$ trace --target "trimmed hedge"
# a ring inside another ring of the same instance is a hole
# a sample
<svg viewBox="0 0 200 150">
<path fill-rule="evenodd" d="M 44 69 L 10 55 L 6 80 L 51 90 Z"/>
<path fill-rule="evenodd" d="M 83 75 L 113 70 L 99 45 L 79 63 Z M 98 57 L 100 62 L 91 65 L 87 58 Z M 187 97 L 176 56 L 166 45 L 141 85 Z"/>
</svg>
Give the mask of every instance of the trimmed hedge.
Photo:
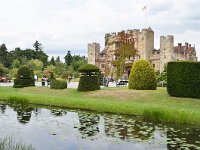
<svg viewBox="0 0 200 150">
<path fill-rule="evenodd" d="M 14 83 L 13 87 L 16 88 L 20 88 L 24 87 L 35 86 L 35 82 L 34 79 L 29 79 L 31 78 L 27 79 L 14 79 Z"/>
<path fill-rule="evenodd" d="M 91 64 L 87 64 L 83 66 L 79 69 L 79 72 L 88 74 L 92 74 L 94 72 L 99 72 L 99 68 L 96 66 Z"/>
<path fill-rule="evenodd" d="M 80 79 L 78 87 L 78 91 L 90 91 L 99 90 L 100 88 L 99 77 L 97 76 L 81 76 Z"/>
<path fill-rule="evenodd" d="M 51 80 L 50 87 L 52 89 L 66 89 L 67 87 L 67 82 L 63 80 Z"/>
<path fill-rule="evenodd" d="M 129 89 L 144 90 L 156 90 L 157 85 L 156 80 L 156 75 L 154 69 L 152 65 L 149 61 L 145 60 L 139 60 L 135 62 L 134 62 L 131 70 L 128 83 L 129 83 Z"/>
<path fill-rule="evenodd" d="M 14 83 L 13 87 L 16 88 L 20 88 L 24 87 L 35 86 L 35 81 L 33 77 L 33 75 L 30 69 L 25 65 L 21 66 L 18 70 L 17 79 L 14 79 Z"/>
<path fill-rule="evenodd" d="M 169 62 L 167 68 L 167 91 L 169 95 L 177 97 L 183 97 L 200 98 L 200 62 Z"/>
</svg>

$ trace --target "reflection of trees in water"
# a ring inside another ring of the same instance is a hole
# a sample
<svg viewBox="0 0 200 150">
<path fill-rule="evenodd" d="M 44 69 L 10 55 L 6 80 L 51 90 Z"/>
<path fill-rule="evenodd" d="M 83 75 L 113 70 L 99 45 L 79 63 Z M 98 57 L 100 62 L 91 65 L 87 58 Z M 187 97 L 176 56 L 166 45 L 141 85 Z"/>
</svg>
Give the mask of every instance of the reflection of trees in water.
<svg viewBox="0 0 200 150">
<path fill-rule="evenodd" d="M 153 137 L 153 132 L 154 134 L 155 129 L 153 124 L 148 124 L 148 123 L 133 119 L 127 118 L 123 116 L 111 115 L 113 116 L 106 116 L 104 117 L 105 121 L 105 132 L 107 136 L 118 137 L 116 138 L 125 139 L 127 138 L 132 139 L 149 140 Z"/>
<path fill-rule="evenodd" d="M 193 127 L 188 128 L 183 126 L 177 126 L 173 128 L 169 128 L 167 132 L 167 146 L 168 150 L 181 149 L 188 149 L 193 150 L 197 149 L 196 147 L 200 148 L 200 130 L 196 128 L 191 128 Z"/>
<path fill-rule="evenodd" d="M 27 104 L 23 104 L 19 103 L 15 104 L 17 103 L 10 103 L 9 105 L 12 109 L 13 107 L 13 110 L 17 112 L 17 118 L 20 123 L 25 124 L 29 122 L 31 117 L 31 114 L 34 109 L 34 108 L 31 107 Z"/>
<path fill-rule="evenodd" d="M 59 109 L 52 109 L 51 112 L 52 115 L 57 116 L 64 116 L 62 115 L 67 114 L 67 112 L 63 110 Z"/>
<path fill-rule="evenodd" d="M 6 104 L 0 104 L 0 108 L 2 113 L 5 113 L 6 108 Z"/>
<path fill-rule="evenodd" d="M 82 137 L 85 138 L 97 135 L 98 131 L 99 133 L 99 128 L 98 126 L 100 118 L 99 116 L 94 114 L 88 113 L 78 113 L 80 125 L 79 129 L 78 127 L 80 133 L 84 136 Z"/>
</svg>

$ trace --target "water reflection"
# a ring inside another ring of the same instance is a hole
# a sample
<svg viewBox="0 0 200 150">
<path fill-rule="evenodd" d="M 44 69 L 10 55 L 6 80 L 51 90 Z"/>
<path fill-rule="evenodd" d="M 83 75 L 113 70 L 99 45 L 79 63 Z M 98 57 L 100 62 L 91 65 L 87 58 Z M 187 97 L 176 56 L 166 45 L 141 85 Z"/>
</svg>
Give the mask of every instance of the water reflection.
<svg viewBox="0 0 200 150">
<path fill-rule="evenodd" d="M 14 103 L 10 102 L 8 105 L 12 108 L 13 108 L 14 111 L 17 112 L 17 118 L 20 123 L 25 124 L 29 122 L 31 117 L 32 111 L 35 109 L 26 103 Z"/>
<path fill-rule="evenodd" d="M 50 110 L 52 115 L 57 116 L 62 116 L 67 114 L 67 112 L 61 109 L 54 109 Z"/>
<path fill-rule="evenodd" d="M 117 137 L 121 139 L 136 139 L 142 141 L 151 139 L 153 136 L 154 129 L 154 125 L 151 123 L 141 122 L 143 121 L 133 119 L 126 117 L 114 115 L 110 116 L 106 116 L 104 117 L 105 121 L 105 131 L 106 135 L 114 137 Z"/>
<path fill-rule="evenodd" d="M 27 104 L 23 104 L 9 103 L 8 105 L 0 104 L 0 133 L 4 128 L 6 123 L 7 130 L 11 131 L 16 126 L 16 122 L 12 127 L 11 118 L 6 119 L 7 116 L 17 118 L 20 125 L 23 124 L 23 127 L 19 126 L 15 129 L 20 131 L 21 134 L 17 135 L 22 137 L 32 137 L 31 140 L 35 138 L 34 142 L 42 144 L 44 143 L 44 139 L 52 142 L 47 143 L 48 147 L 43 146 L 41 149 L 52 149 L 48 144 L 60 145 L 64 149 L 71 149 L 65 145 L 69 145 L 78 149 L 78 145 L 82 144 L 82 149 L 92 149 L 89 144 L 99 145 L 103 145 L 105 146 L 98 149 L 143 149 L 147 150 L 162 149 L 174 150 L 175 149 L 189 149 L 191 150 L 200 149 L 200 128 L 189 126 L 164 125 L 160 124 L 154 124 L 151 122 L 142 121 L 140 117 L 105 114 L 99 114 L 90 112 L 73 110 L 69 111 L 61 109 L 51 108 L 47 109 L 34 107 Z M 117 147 L 123 147 L 121 148 L 115 148 L 117 142 Z M 12 115 L 16 113 L 16 116 Z M 20 135 L 24 133 L 24 136 Z M 7 132 L 5 128 L 5 132 Z"/>
<path fill-rule="evenodd" d="M 200 132 L 198 128 L 190 128 L 178 126 L 173 127 L 175 128 L 169 127 L 168 126 L 167 137 L 167 146 L 168 150 L 181 149 L 188 149 L 193 150 L 200 149 Z"/>
<path fill-rule="evenodd" d="M 100 117 L 98 115 L 86 113 L 80 113 L 79 111 L 78 115 L 80 124 L 79 128 L 78 128 L 80 133 L 82 134 L 82 138 L 85 138 L 97 135 L 97 134 L 99 131 L 99 126 L 98 128 Z"/>
<path fill-rule="evenodd" d="M 4 115 L 6 108 L 6 104 L 0 104 L 0 109 L 2 114 L 3 113 Z"/>
</svg>

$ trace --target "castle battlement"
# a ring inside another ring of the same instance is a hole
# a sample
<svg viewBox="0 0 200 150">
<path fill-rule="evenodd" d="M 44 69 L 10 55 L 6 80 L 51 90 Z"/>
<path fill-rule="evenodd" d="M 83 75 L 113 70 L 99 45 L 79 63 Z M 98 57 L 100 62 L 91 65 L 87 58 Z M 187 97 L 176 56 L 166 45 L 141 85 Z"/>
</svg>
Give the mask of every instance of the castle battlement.
<svg viewBox="0 0 200 150">
<path fill-rule="evenodd" d="M 185 45 L 179 44 L 176 46 L 174 46 L 174 36 L 172 35 L 160 36 L 160 47 L 157 51 L 154 47 L 154 31 L 150 27 L 147 29 L 133 29 L 123 30 L 119 32 L 107 33 L 105 35 L 105 46 L 104 50 L 100 53 L 100 45 L 97 43 L 88 44 L 88 62 L 95 65 L 99 67 L 104 75 L 109 76 L 116 73 L 116 66 L 112 64 L 115 61 L 119 61 L 120 57 L 118 53 L 121 47 L 121 41 L 125 39 L 121 36 L 125 36 L 127 42 L 132 43 L 130 42 L 134 41 L 134 49 L 136 50 L 136 54 L 127 56 L 126 61 L 127 62 L 131 63 L 139 59 L 145 59 L 150 61 L 156 71 L 162 72 L 166 63 L 170 61 L 182 60 L 186 60 L 197 61 L 195 47 L 193 47 L 188 43 L 186 41 Z M 128 70 L 124 70 L 124 74 L 125 76 Z"/>
</svg>

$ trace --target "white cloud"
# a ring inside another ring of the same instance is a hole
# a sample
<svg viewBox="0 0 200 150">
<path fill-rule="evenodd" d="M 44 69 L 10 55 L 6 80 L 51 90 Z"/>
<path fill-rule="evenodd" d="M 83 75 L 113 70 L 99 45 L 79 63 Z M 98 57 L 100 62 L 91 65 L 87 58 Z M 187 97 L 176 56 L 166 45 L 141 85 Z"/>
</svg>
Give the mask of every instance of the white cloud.
<svg viewBox="0 0 200 150">
<path fill-rule="evenodd" d="M 0 0 L 2 8 L 0 10 L 0 18 L 1 22 L 0 27 L 0 42 L 5 43 L 10 50 L 16 47 L 27 48 L 32 48 L 32 45 L 36 39 L 43 44 L 45 49 L 43 50 L 49 55 L 62 56 L 66 54 L 68 50 L 72 50 L 72 54 L 87 54 L 87 43 L 92 42 L 97 42 L 101 43 L 101 48 L 104 48 L 104 34 L 108 32 L 117 32 L 123 30 L 138 28 L 139 29 L 146 28 L 144 10 L 142 13 L 142 8 L 147 5 L 148 26 L 151 26 L 155 33 L 155 44 L 157 49 L 159 45 L 159 36 L 162 35 L 171 34 L 175 36 L 175 45 L 179 42 L 188 42 L 196 45 L 198 56 L 200 59 L 199 43 L 198 36 L 200 32 L 200 13 L 198 0 L 178 0 L 174 1 L 162 0 L 149 0 L 146 5 L 144 0 L 83 0 L 58 0 L 54 1 L 44 0 L 19 0 L 15 1 L 11 0 Z"/>
</svg>

